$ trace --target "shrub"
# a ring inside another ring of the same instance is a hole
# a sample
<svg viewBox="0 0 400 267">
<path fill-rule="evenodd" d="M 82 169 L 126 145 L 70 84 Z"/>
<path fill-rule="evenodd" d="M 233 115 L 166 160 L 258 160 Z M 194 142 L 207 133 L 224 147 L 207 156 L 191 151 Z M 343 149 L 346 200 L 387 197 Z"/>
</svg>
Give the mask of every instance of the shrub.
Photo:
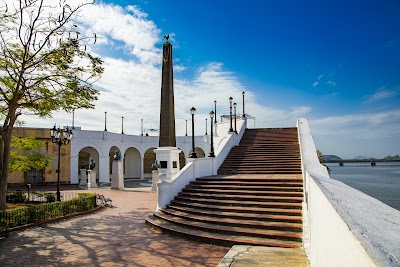
<svg viewBox="0 0 400 267">
<path fill-rule="evenodd" d="M 80 193 L 77 198 L 71 200 L 59 202 L 45 203 L 34 205 L 28 205 L 24 207 L 4 211 L 0 211 L 0 226 L 5 226 L 8 228 L 16 227 L 17 226 L 35 222 L 47 220 L 59 216 L 82 211 L 88 210 L 92 208 L 96 207 L 96 194 L 92 193 Z M 51 193 L 54 198 L 55 199 L 54 193 Z M 23 192 L 17 192 L 18 194 Z"/>
<path fill-rule="evenodd" d="M 18 191 L 14 192 L 8 192 L 6 195 L 6 202 L 9 203 L 24 203 L 26 199 L 25 196 L 25 194 L 21 191 Z"/>
<path fill-rule="evenodd" d="M 44 193 L 44 195 L 45 199 L 46 197 L 46 202 L 49 203 L 55 202 L 56 200 L 56 194 L 51 192 L 48 192 Z"/>
</svg>

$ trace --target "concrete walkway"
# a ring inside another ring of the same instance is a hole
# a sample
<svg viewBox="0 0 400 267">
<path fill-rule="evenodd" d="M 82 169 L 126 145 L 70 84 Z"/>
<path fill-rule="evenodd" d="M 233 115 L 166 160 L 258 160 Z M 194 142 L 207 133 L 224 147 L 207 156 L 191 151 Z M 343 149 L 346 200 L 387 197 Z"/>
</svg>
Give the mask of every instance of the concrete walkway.
<svg viewBox="0 0 400 267">
<path fill-rule="evenodd" d="M 101 189 L 91 190 L 112 199 L 114 208 L 108 208 L 99 212 L 59 222 L 52 223 L 42 226 L 11 234 L 7 237 L 0 239 L 0 266 L 108 266 L 216 266 L 230 249 L 222 247 L 185 240 L 161 233 L 145 225 L 144 217 L 156 209 L 156 193 L 150 192 L 150 187 L 131 187 L 124 191 L 109 190 Z M 78 191 L 73 189 L 78 187 L 69 186 L 62 188 L 71 191 Z M 32 190 L 40 191 L 36 188 Z"/>
<path fill-rule="evenodd" d="M 303 249 L 299 248 L 281 248 L 271 247 L 253 246 L 237 245 L 232 247 L 230 251 L 226 254 L 222 261 L 219 263 L 218 267 L 262 267 L 266 266 L 271 267 L 308 267 L 309 265 L 308 259 L 306 257 Z"/>
</svg>

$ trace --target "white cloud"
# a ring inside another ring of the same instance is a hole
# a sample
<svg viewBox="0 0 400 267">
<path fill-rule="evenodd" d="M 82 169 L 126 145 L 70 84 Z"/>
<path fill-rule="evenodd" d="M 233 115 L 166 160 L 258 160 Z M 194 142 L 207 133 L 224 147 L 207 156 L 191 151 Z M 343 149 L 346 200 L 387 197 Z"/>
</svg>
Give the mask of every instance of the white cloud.
<svg viewBox="0 0 400 267">
<path fill-rule="evenodd" d="M 108 40 L 111 39 L 118 41 L 123 42 L 128 53 L 138 57 L 140 61 L 148 63 L 155 64 L 160 61 L 158 56 L 160 51 L 161 50 L 155 46 L 159 41 L 160 29 L 158 29 L 154 22 L 146 19 L 147 15 L 135 6 L 129 6 L 124 9 L 119 6 L 100 3 L 101 4 L 92 5 L 82 10 L 80 19 L 87 32 L 92 32 L 97 34 Z M 129 11 L 134 13 L 129 13 Z"/>
<path fill-rule="evenodd" d="M 322 150 L 324 154 L 334 154 L 348 158 L 354 157 L 353 153 L 364 154 L 370 156 L 386 156 L 390 154 L 396 155 L 400 149 L 400 142 L 397 141 L 400 134 L 400 109 L 390 111 L 366 114 L 352 114 L 340 116 L 332 116 L 314 119 L 310 119 L 310 126 L 317 145 Z M 385 151 L 386 154 L 377 155 L 377 151 Z M 387 148 L 383 149 L 388 143 L 390 144 Z M 387 141 L 393 139 L 393 143 Z"/>
<path fill-rule="evenodd" d="M 366 98 L 365 102 L 368 103 L 378 101 L 396 96 L 399 92 L 399 88 L 394 89 L 390 90 L 385 87 L 382 87 L 378 89 L 374 94 L 366 96 L 365 98 Z"/>
<path fill-rule="evenodd" d="M 325 83 L 328 85 L 336 86 L 336 82 L 330 80 Z"/>
</svg>

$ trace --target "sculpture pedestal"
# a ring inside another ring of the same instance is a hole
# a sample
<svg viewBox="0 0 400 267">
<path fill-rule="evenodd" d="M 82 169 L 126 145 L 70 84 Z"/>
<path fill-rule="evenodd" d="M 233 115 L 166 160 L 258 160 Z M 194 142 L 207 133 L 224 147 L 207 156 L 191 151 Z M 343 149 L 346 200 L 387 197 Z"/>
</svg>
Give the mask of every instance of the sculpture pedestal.
<svg viewBox="0 0 400 267">
<path fill-rule="evenodd" d="M 82 186 L 86 186 L 88 181 L 87 178 L 88 178 L 87 175 L 87 170 L 85 169 L 80 169 L 80 180 L 79 185 Z"/>
<path fill-rule="evenodd" d="M 165 179 L 169 180 L 170 179 L 177 173 L 178 173 L 180 169 L 179 162 L 179 155 L 181 151 L 181 150 L 175 147 L 160 147 L 154 150 L 156 154 L 156 158 L 159 164 L 160 164 L 159 173 L 165 175 Z"/>
<path fill-rule="evenodd" d="M 159 174 L 158 170 L 153 170 L 152 173 L 152 186 L 151 190 L 152 192 L 156 192 L 157 190 L 157 183 L 159 180 Z"/>
<path fill-rule="evenodd" d="M 87 171 L 88 175 L 88 179 L 87 186 L 89 188 L 97 188 L 96 177 L 97 172 L 94 170 L 89 170 Z"/>
<path fill-rule="evenodd" d="M 112 169 L 111 188 L 114 189 L 124 189 L 123 167 L 123 163 L 122 160 L 114 160 L 112 164 Z"/>
</svg>

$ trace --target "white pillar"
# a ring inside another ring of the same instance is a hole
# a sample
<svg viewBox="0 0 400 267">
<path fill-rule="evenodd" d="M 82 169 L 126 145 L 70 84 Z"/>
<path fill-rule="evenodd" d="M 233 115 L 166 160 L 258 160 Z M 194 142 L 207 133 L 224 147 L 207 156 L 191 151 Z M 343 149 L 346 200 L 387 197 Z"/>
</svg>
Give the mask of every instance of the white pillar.
<svg viewBox="0 0 400 267">
<path fill-rule="evenodd" d="M 123 167 L 123 163 L 121 159 L 117 160 L 113 160 L 112 167 L 112 171 L 111 188 L 114 189 L 124 189 Z"/>
<path fill-rule="evenodd" d="M 140 166 L 140 179 L 144 179 L 144 157 L 141 157 Z"/>
<path fill-rule="evenodd" d="M 79 182 L 79 174 L 78 172 L 79 168 L 78 159 L 79 161 L 78 156 L 72 156 L 71 154 L 70 159 L 70 166 L 71 184 L 75 184 Z"/>
<path fill-rule="evenodd" d="M 110 182 L 109 177 L 110 179 L 109 168 L 109 157 L 108 155 L 106 156 L 99 156 L 98 170 L 99 174 L 99 181 L 101 182 L 108 183 Z"/>
<path fill-rule="evenodd" d="M 80 181 L 79 185 L 84 186 L 86 186 L 88 181 L 87 180 L 87 169 L 80 169 Z"/>
<path fill-rule="evenodd" d="M 160 147 L 154 150 L 156 154 L 156 158 L 158 162 L 160 165 L 159 171 L 160 175 L 163 174 L 165 175 L 165 179 L 171 179 L 180 170 L 179 161 L 179 154 L 181 150 L 175 147 Z"/>
</svg>

